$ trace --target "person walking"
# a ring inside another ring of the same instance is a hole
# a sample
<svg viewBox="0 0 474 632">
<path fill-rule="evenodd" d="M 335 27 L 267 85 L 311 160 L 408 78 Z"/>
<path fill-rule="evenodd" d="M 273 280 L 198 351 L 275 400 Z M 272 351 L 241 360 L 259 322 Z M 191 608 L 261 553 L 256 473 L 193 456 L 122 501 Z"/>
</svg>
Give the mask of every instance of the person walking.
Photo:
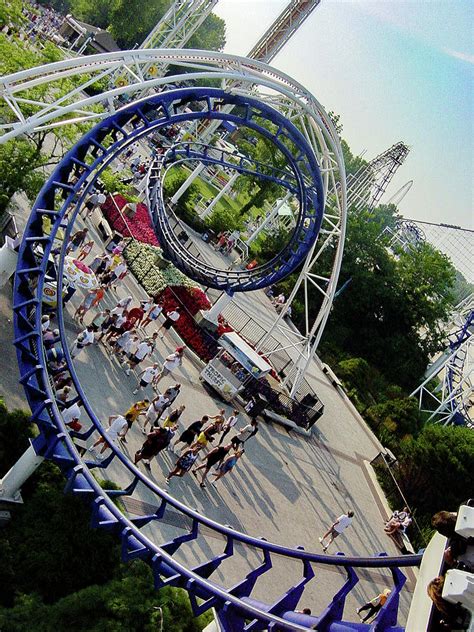
<svg viewBox="0 0 474 632">
<path fill-rule="evenodd" d="M 126 276 L 128 272 L 127 264 L 123 260 L 118 265 L 113 268 L 112 272 L 113 276 L 111 280 L 111 285 L 113 285 L 114 291 L 117 291 L 117 285 L 118 281 L 122 281 Z"/>
<path fill-rule="evenodd" d="M 126 375 L 130 375 L 130 371 L 138 366 L 146 357 L 152 353 L 153 349 L 153 344 L 148 340 L 144 340 L 138 347 L 134 355 L 124 364 L 125 370 Z"/>
<path fill-rule="evenodd" d="M 257 434 L 259 430 L 258 423 L 256 419 L 252 419 L 251 422 L 242 428 L 231 440 L 232 445 L 237 449 L 240 445 L 244 445 L 248 440 Z"/>
<path fill-rule="evenodd" d="M 165 408 L 169 402 L 168 398 L 163 395 L 159 395 L 153 399 L 149 407 L 146 412 L 145 418 L 145 422 L 142 431 L 146 435 L 146 427 L 149 423 L 151 429 L 155 423 L 157 419 L 162 413 Z"/>
<path fill-rule="evenodd" d="M 110 310 L 104 310 L 108 312 L 105 319 L 100 327 L 100 335 L 98 336 L 97 343 L 100 343 L 106 335 L 106 341 L 108 340 L 110 331 L 111 331 L 112 327 L 116 327 L 118 316 L 115 314 L 111 314 Z"/>
<path fill-rule="evenodd" d="M 106 196 L 102 192 L 98 191 L 90 195 L 87 201 L 85 202 L 84 207 L 86 210 L 84 216 L 85 219 L 89 217 L 93 212 L 97 208 L 103 204 L 104 204 L 106 200 Z"/>
<path fill-rule="evenodd" d="M 169 445 L 175 433 L 176 427 L 172 427 L 170 428 L 158 428 L 154 429 L 148 434 L 146 439 L 141 448 L 135 453 L 134 460 L 136 466 L 142 459 L 145 465 L 149 470 L 151 467 L 150 461 Z"/>
<path fill-rule="evenodd" d="M 221 445 L 223 442 L 225 437 L 236 424 L 238 420 L 239 410 L 234 410 L 232 415 L 229 416 L 224 422 L 222 426 L 222 433 L 218 445 Z"/>
<path fill-rule="evenodd" d="M 125 331 L 122 328 L 126 320 L 126 316 L 127 312 L 125 311 L 119 315 L 115 314 L 111 314 L 114 320 L 109 327 L 107 331 L 107 334 L 105 338 L 105 342 L 110 342 L 111 339 L 117 337 Z"/>
<path fill-rule="evenodd" d="M 133 392 L 135 395 L 141 388 L 147 388 L 153 381 L 159 373 L 159 363 L 154 363 L 154 364 L 144 369 L 138 376 L 138 382 L 137 386 Z"/>
<path fill-rule="evenodd" d="M 323 552 L 326 552 L 328 548 L 336 538 L 340 535 L 351 525 L 354 512 L 350 510 L 346 514 L 342 514 L 332 525 L 329 529 L 319 540 L 323 548 Z M 327 537 L 331 537 L 327 544 L 324 543 Z"/>
<path fill-rule="evenodd" d="M 205 484 L 204 482 L 206 478 L 208 473 L 213 466 L 220 464 L 228 454 L 232 448 L 232 444 L 230 443 L 225 446 L 218 446 L 211 450 L 205 458 L 205 463 L 199 466 L 192 470 L 193 475 L 198 478 L 197 471 L 204 470 L 201 480 L 200 485 L 201 488 L 205 488 Z"/>
<path fill-rule="evenodd" d="M 148 324 L 153 321 L 157 320 L 159 316 L 163 310 L 162 304 L 155 302 L 149 309 L 146 315 L 145 319 L 142 323 L 142 328 L 145 329 Z"/>
<path fill-rule="evenodd" d="M 188 448 L 192 445 L 195 440 L 196 436 L 200 434 L 204 425 L 208 423 L 209 419 L 208 415 L 204 415 L 200 420 L 195 421 L 186 429 L 185 429 L 174 443 L 172 448 L 175 449 L 180 442 L 188 446 Z"/>
<path fill-rule="evenodd" d="M 118 337 L 113 347 L 113 351 L 117 356 L 121 364 L 128 358 L 132 356 L 136 351 L 140 342 L 139 336 L 135 334 L 130 331 L 125 331 L 122 335 Z"/>
<path fill-rule="evenodd" d="M 198 457 L 198 450 L 189 448 L 179 457 L 175 465 L 175 467 L 168 475 L 165 480 L 166 484 L 169 484 L 170 480 L 173 476 L 183 477 L 187 472 L 189 472 L 196 461 Z"/>
<path fill-rule="evenodd" d="M 193 448 L 198 448 L 198 450 L 203 450 L 208 444 L 214 440 L 214 436 L 216 432 L 212 426 L 208 426 L 208 428 L 204 429 L 198 434 L 196 439 L 194 443 L 189 447 Z"/>
<path fill-rule="evenodd" d="M 90 240 L 90 241 L 86 242 L 81 248 L 79 255 L 75 258 L 79 261 L 84 261 L 86 257 L 90 254 L 94 245 L 94 241 Z"/>
<path fill-rule="evenodd" d="M 84 348 L 94 343 L 94 335 L 95 327 L 89 324 L 75 339 L 72 346 L 70 350 L 71 359 L 75 359 L 81 352 Z"/>
<path fill-rule="evenodd" d="M 100 437 L 89 449 L 90 452 L 94 452 L 94 448 L 102 445 L 98 458 L 100 459 L 104 452 L 113 445 L 118 447 L 117 441 L 126 434 L 128 427 L 128 423 L 132 416 L 128 413 L 126 416 L 118 415 L 110 416 L 108 421 L 109 426 L 105 432 L 105 435 Z"/>
<path fill-rule="evenodd" d="M 180 313 L 179 308 L 175 308 L 166 313 L 164 322 L 157 330 L 158 334 L 163 328 L 168 332 L 172 325 L 176 323 L 179 319 L 181 314 Z M 161 339 L 163 339 L 165 335 L 160 334 Z"/>
<path fill-rule="evenodd" d="M 84 228 L 75 232 L 72 236 L 69 242 L 66 251 L 67 256 L 72 252 L 76 251 L 84 242 L 88 233 L 88 228 Z"/>
<path fill-rule="evenodd" d="M 74 314 L 74 318 L 78 318 L 79 322 L 82 323 L 85 315 L 90 309 L 97 306 L 103 299 L 105 295 L 105 287 L 101 286 L 100 287 L 89 291 L 86 295 L 82 303 L 79 305 Z"/>
<path fill-rule="evenodd" d="M 140 326 L 140 324 L 145 314 L 145 311 L 143 307 L 143 301 L 141 301 L 139 305 L 135 307 L 131 307 L 128 312 L 128 318 L 134 320 L 135 324 L 136 327 Z"/>
<path fill-rule="evenodd" d="M 167 388 L 163 394 L 169 401 L 168 407 L 169 406 L 171 406 L 180 394 L 181 392 L 181 383 L 177 383 L 173 386 L 171 386 Z"/>
<path fill-rule="evenodd" d="M 356 611 L 360 618 L 361 622 L 365 622 L 372 617 L 377 614 L 386 602 L 388 598 L 391 593 L 391 589 L 385 588 L 382 592 L 373 599 L 357 609 Z M 363 619 L 360 615 L 360 613 L 367 610 L 368 612 Z"/>
<path fill-rule="evenodd" d="M 127 443 L 126 436 L 128 432 L 134 423 L 138 420 L 139 416 L 145 414 L 145 412 L 148 408 L 150 404 L 150 399 L 145 399 L 135 403 L 126 411 L 125 416 L 127 423 L 127 427 L 125 431 L 119 438 L 123 443 Z"/>
<path fill-rule="evenodd" d="M 90 324 L 95 327 L 96 331 L 100 331 L 102 336 L 103 328 L 107 328 L 108 325 L 106 320 L 110 319 L 110 309 L 106 309 L 97 313 L 94 317 Z M 98 339 L 94 342 L 98 343 Z"/>
<path fill-rule="evenodd" d="M 163 423 L 161 427 L 169 427 L 174 426 L 178 427 L 180 418 L 185 409 L 185 405 L 181 405 L 170 412 Z"/>
<path fill-rule="evenodd" d="M 163 364 L 162 369 L 154 381 L 154 385 L 157 385 L 162 378 L 168 375 L 177 368 L 181 366 L 182 364 L 185 347 L 181 346 L 176 348 L 175 352 L 167 356 Z"/>
<path fill-rule="evenodd" d="M 233 454 L 229 455 L 218 467 L 215 473 L 212 474 L 216 479 L 211 483 L 214 484 L 224 476 L 230 472 L 235 466 L 240 458 L 241 458 L 245 451 L 244 449 L 240 449 Z"/>
<path fill-rule="evenodd" d="M 110 313 L 120 315 L 125 311 L 129 312 L 128 311 L 130 305 L 133 299 L 134 298 L 130 295 L 120 300 L 112 310 Z"/>
</svg>

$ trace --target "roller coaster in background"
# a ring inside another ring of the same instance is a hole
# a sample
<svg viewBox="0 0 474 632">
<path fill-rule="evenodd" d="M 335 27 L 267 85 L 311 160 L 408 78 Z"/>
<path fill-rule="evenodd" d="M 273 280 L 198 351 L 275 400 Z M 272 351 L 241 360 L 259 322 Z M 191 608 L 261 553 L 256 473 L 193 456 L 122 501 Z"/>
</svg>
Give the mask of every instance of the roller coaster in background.
<svg viewBox="0 0 474 632">
<path fill-rule="evenodd" d="M 288 158 L 288 167 L 277 173 L 245 160 L 231 168 L 274 178 L 297 197 L 300 207 L 297 225 L 289 244 L 268 264 L 252 271 L 222 271 L 197 264 L 174 240 L 159 183 L 155 183 L 156 204 L 152 208 L 155 226 L 165 251 L 178 267 L 194 278 L 229 291 L 245 291 L 274 282 L 303 261 L 314 244 L 325 243 L 328 231 L 339 236 L 327 300 L 333 299 L 342 252 L 345 221 L 345 181 L 341 150 L 332 122 L 314 98 L 294 81 L 260 62 L 214 53 L 169 50 L 165 51 L 134 51 L 69 60 L 3 77 L 3 99 L 16 119 L 4 125 L 0 143 L 27 132 L 80 122 L 99 122 L 72 147 L 56 168 L 36 199 L 21 243 L 14 285 L 14 316 L 15 338 L 21 382 L 40 433 L 21 463 L 25 475 L 39 457 L 54 460 L 67 478 L 66 490 L 91 501 L 94 526 L 112 531 L 121 539 L 123 560 L 143 559 L 152 567 L 156 588 L 169 584 L 187 589 L 196 616 L 213 607 L 222 630 L 303 630 L 317 625 L 319 630 L 396 630 L 400 593 L 406 579 L 400 568 L 420 565 L 422 555 L 355 557 L 318 555 L 299 546 L 285 547 L 214 522 L 180 502 L 152 482 L 117 448 L 100 464 L 83 456 L 74 442 L 105 431 L 79 381 L 68 350 L 61 305 L 58 301 L 59 343 L 76 390 L 91 425 L 83 432 L 74 432 L 64 424 L 57 402 L 42 340 L 41 320 L 43 313 L 42 295 L 54 242 L 61 228 L 65 235 L 57 263 L 58 296 L 61 292 L 65 249 L 78 213 L 104 168 L 133 143 L 156 130 L 191 120 L 229 120 L 267 135 Z M 83 75 L 83 87 L 126 67 L 140 77 L 142 65 L 152 62 L 194 71 L 115 87 L 93 96 L 85 96 L 81 86 L 49 103 L 36 103 L 36 112 L 26 117 L 20 113 L 30 88 L 46 83 L 54 95 L 54 83 L 62 78 Z M 344 611 L 346 600 L 358 583 L 357 568 L 385 568 L 392 579 L 392 592 L 372 625 L 347 621 Z M 340 588 L 318 615 L 306 615 L 296 611 L 307 586 L 317 579 L 314 564 L 339 567 L 346 574 Z M 286 574 L 279 577 L 278 596 L 266 604 L 254 596 L 260 580 L 280 561 L 295 562 L 300 570 L 295 581 Z M 156 501 L 153 513 L 130 519 L 114 504 L 117 497 L 132 498 L 143 485 Z M 147 525 L 159 524 L 170 509 L 183 516 L 184 534 L 157 543 L 148 536 Z M 186 563 L 186 548 L 211 531 L 222 543 L 222 550 L 192 566 Z M 252 562 L 249 572 L 233 585 L 220 584 L 212 575 L 219 569 L 222 573 L 242 549 Z M 172 145 L 165 156 L 164 166 L 192 155 L 202 162 L 208 160 L 209 148 L 190 143 Z M 118 490 L 104 490 L 98 483 L 93 471 L 102 471 L 112 463 L 126 473 L 129 484 Z M 118 108 L 116 98 L 123 94 L 146 95 L 152 89 L 161 91 Z M 236 91 L 205 86 L 210 78 L 239 85 Z M 18 467 L 1 481 L 6 486 L 14 480 L 19 488 Z M 43 228 L 46 218 L 53 228 L 46 235 Z M 224 112 L 221 103 L 233 105 L 232 113 Z M 169 82 L 180 88 L 167 89 Z M 197 108 L 188 112 L 191 101 Z"/>
</svg>

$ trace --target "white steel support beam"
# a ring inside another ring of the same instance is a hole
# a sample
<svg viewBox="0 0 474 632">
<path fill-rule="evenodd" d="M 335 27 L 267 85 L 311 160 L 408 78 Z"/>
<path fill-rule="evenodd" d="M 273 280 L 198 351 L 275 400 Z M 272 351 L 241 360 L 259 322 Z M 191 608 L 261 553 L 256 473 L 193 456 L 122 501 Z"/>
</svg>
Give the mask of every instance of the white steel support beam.
<svg viewBox="0 0 474 632">
<path fill-rule="evenodd" d="M 142 43 L 140 49 L 158 49 L 167 48 L 176 49 L 183 48 L 197 30 L 212 11 L 218 0 L 175 0 L 158 23 Z M 165 71 L 167 65 L 157 66 L 150 62 L 142 70 L 145 76 L 157 76 Z"/>
</svg>

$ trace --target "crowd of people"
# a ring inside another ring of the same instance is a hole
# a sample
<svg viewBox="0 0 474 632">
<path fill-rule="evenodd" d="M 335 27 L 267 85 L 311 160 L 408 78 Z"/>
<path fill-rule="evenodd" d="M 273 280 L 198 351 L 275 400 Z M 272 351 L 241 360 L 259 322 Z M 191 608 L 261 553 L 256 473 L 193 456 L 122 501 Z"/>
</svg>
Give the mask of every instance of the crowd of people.
<svg viewBox="0 0 474 632">
<path fill-rule="evenodd" d="M 116 301 L 115 307 L 103 307 L 104 300 L 127 274 L 127 267 L 122 256 L 123 244 L 119 244 L 111 253 L 92 254 L 87 227 L 73 233 L 67 246 L 67 252 L 81 258 L 94 272 L 99 282 L 98 287 L 85 291 L 83 298 L 74 311 L 73 318 L 82 327 L 70 346 L 69 352 L 71 359 L 84 358 L 88 348 L 101 345 L 111 362 L 118 362 L 127 376 L 135 373 L 136 381 L 132 394 L 144 393 L 144 397 L 130 403 L 129 409 L 109 416 L 106 429 L 86 450 L 99 461 L 107 457 L 111 446 L 118 448 L 128 443 L 127 437 L 133 429 L 140 433 L 142 446 L 134 452 L 133 461 L 151 470 L 152 461 L 165 449 L 177 458 L 164 481 L 168 484 L 173 477 L 181 477 L 192 471 L 203 489 L 210 474 L 215 483 L 230 473 L 244 454 L 246 442 L 258 433 L 258 423 L 254 420 L 238 429 L 239 411 L 235 410 L 227 417 L 223 408 L 215 414 L 204 415 L 186 424 L 186 406 L 179 401 L 184 389 L 179 382 L 161 389 L 163 378 L 173 377 L 183 363 L 187 347 L 179 345 L 160 362 L 154 361 L 153 357 L 159 338 L 163 339 L 181 315 L 179 308 L 164 311 L 163 306 L 157 298 L 146 298 L 136 302 L 131 295 Z M 82 405 L 78 397 L 74 397 L 73 382 L 68 372 L 63 350 L 59 342 L 59 331 L 51 325 L 55 317 L 52 312 L 42 323 L 48 365 L 53 378 L 57 400 L 65 424 L 78 433 L 83 430 L 81 421 Z M 88 212 L 101 200 L 92 199 Z M 155 328 L 152 333 L 147 331 L 151 324 Z"/>
</svg>

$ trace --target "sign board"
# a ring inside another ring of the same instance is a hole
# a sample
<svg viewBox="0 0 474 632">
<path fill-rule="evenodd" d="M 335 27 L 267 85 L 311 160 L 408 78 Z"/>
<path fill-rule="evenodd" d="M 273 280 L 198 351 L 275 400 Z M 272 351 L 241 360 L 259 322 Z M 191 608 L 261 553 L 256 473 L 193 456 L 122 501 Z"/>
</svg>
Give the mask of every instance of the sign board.
<svg viewBox="0 0 474 632">
<path fill-rule="evenodd" d="M 203 380 L 222 394 L 225 399 L 231 399 L 237 391 L 237 387 L 233 385 L 210 361 L 202 371 L 200 375 L 201 379 Z"/>
</svg>

